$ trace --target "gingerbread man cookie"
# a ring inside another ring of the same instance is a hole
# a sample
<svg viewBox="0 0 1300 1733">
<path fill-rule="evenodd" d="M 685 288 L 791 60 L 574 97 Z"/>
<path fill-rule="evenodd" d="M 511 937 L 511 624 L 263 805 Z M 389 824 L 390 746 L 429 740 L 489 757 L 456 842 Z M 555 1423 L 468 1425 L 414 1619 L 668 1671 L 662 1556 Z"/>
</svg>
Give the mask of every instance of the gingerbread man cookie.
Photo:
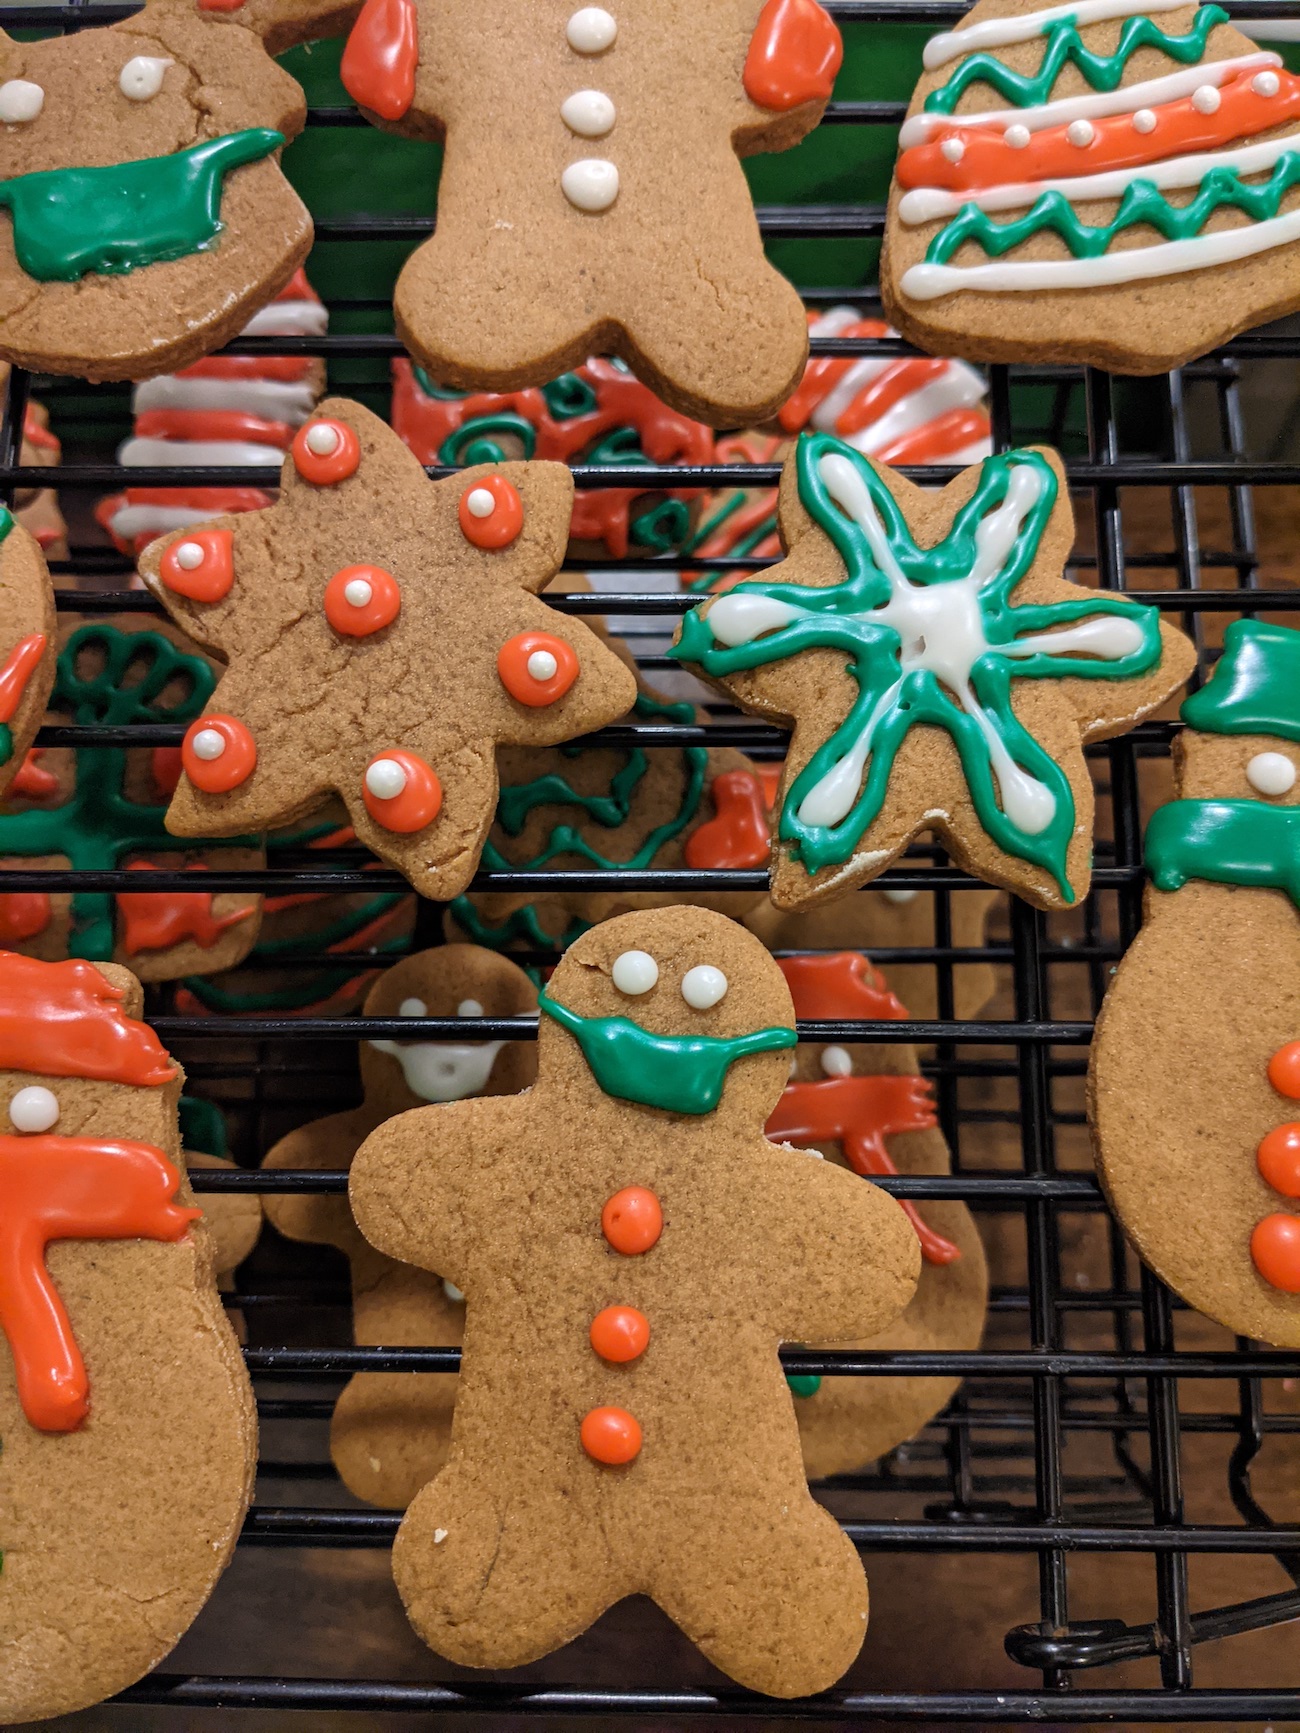
<svg viewBox="0 0 1300 1733">
<path fill-rule="evenodd" d="M 398 280 L 394 305 L 398 334 L 437 381 L 466 388 L 510 391 L 543 384 L 595 354 L 617 352 L 666 403 L 714 426 L 741 426 L 772 414 L 798 382 L 807 354 L 806 324 L 797 294 L 767 261 L 738 155 L 785 149 L 802 139 L 821 119 L 843 53 L 838 29 L 816 0 L 752 0 L 685 7 L 663 0 L 610 0 L 610 9 L 562 0 L 533 0 L 523 45 L 516 0 L 366 0 L 343 55 L 342 82 L 371 118 L 398 131 L 446 140 L 435 235 L 410 258 Z"/>
<path fill-rule="evenodd" d="M 0 1721 L 7 1726 L 64 1715 L 117 1693 L 159 1662 L 191 1624 L 231 1555 L 252 1493 L 256 1445 L 254 1403 L 242 1359 L 216 1290 L 211 1243 L 185 1179 L 176 1120 L 182 1075 L 139 1016 L 142 990 L 127 970 L 80 961 L 49 963 L 0 952 L 0 1059 L 6 1128 L 0 1139 L 0 1518 Z"/>
<path fill-rule="evenodd" d="M 865 1182 L 761 1134 L 785 1083 L 795 1038 L 789 989 L 756 938 L 716 912 L 681 907 L 628 914 L 587 933 L 565 954 L 541 999 L 537 1086 L 519 1097 L 422 1109 L 389 1121 L 368 1139 L 352 1162 L 351 1199 L 360 1230 L 386 1254 L 442 1273 L 468 1296 L 463 1357 L 449 1465 L 412 1503 L 394 1547 L 394 1575 L 415 1628 L 440 1654 L 466 1665 L 522 1665 L 569 1641 L 623 1595 L 648 1593 L 722 1670 L 753 1689 L 790 1697 L 828 1687 L 858 1654 L 868 1617 L 865 1579 L 853 1545 L 807 1493 L 793 1408 L 776 1353 L 777 1343 L 868 1335 L 896 1318 L 913 1291 L 920 1261 L 915 1234 L 899 1207 Z"/>
<path fill-rule="evenodd" d="M 311 1122 L 281 1139 L 265 1156 L 265 1168 L 346 1169 L 364 1139 L 389 1118 L 430 1102 L 515 1094 L 532 1084 L 536 1066 L 532 1042 L 364 1041 L 360 1054 L 365 1100 L 354 1109 Z M 355 1495 L 377 1505 L 403 1509 L 442 1467 L 447 1457 L 457 1381 L 451 1374 L 360 1373 L 354 1376 L 338 1398 L 331 1425 L 330 1452 L 343 1481 Z M 283 1235 L 296 1241 L 333 1245 L 348 1258 L 351 1271 L 354 1337 L 358 1344 L 458 1346 L 462 1339 L 465 1306 L 458 1289 L 422 1268 L 387 1257 L 361 1236 L 344 1197 L 286 1193 L 266 1198 L 266 1216 Z M 537 993 L 521 970 L 507 959 L 476 947 L 449 944 L 405 959 L 388 970 L 366 996 L 366 1017 L 512 1017 L 534 1013 Z"/>
<path fill-rule="evenodd" d="M 1089 1083 L 1090 1116 L 1108 1198 L 1144 1260 L 1191 1305 L 1239 1334 L 1294 1349 L 1300 1338 L 1300 1133 L 1295 1105 L 1300 1096 L 1300 860 L 1296 840 L 1300 817 L 1300 631 L 1240 619 L 1227 628 L 1224 653 L 1209 682 L 1181 710 L 1188 730 L 1174 743 L 1178 799 L 1156 811 L 1147 830 L 1146 855 L 1153 882 L 1147 894 L 1145 922 L 1111 983 L 1095 1032 Z"/>
<path fill-rule="evenodd" d="M 14 492 L 13 508 L 19 524 L 33 536 L 48 559 L 67 558 L 66 529 L 54 488 L 20 488 Z M 28 397 L 25 404 L 21 460 L 23 467 L 53 467 L 61 462 L 61 442 L 51 430 L 46 406 Z M 0 361 L 0 400 L 8 387 L 9 365 Z"/>
<path fill-rule="evenodd" d="M 145 581 L 184 629 L 228 662 L 210 708 L 192 724 L 182 749 L 184 771 L 166 821 L 176 835 L 207 836 L 254 832 L 305 816 L 337 791 L 360 841 L 430 898 L 454 898 L 471 880 L 497 803 L 497 745 L 549 746 L 617 720 L 636 699 L 634 675 L 582 622 L 549 609 L 535 597 L 564 560 L 573 488 L 570 472 L 559 464 L 510 464 L 478 468 L 434 484 L 392 429 L 358 404 L 332 398 L 294 436 L 277 504 L 157 540 L 140 559 Z"/>
<path fill-rule="evenodd" d="M 1050 450 L 1030 449 L 988 458 L 937 494 L 920 489 L 826 433 L 802 435 L 782 474 L 780 513 L 787 558 L 780 566 L 700 606 L 682 624 L 674 653 L 751 711 L 794 723 L 794 738 L 781 780 L 771 896 L 777 908 L 798 910 L 869 881 L 887 868 L 921 830 L 933 830 L 965 869 L 1048 910 L 1075 904 L 1087 893 L 1091 868 L 1093 793 L 1081 746 L 1125 731 L 1170 696 L 1194 666 L 1193 646 L 1149 608 L 1112 594 L 1083 591 L 1061 576 L 1073 535 L 1061 461 Z"/>
<path fill-rule="evenodd" d="M 0 504 L 0 795 L 18 780 L 27 764 L 29 750 L 40 726 L 55 674 L 56 615 L 48 570 L 38 541 Z"/>
<path fill-rule="evenodd" d="M 0 340 L 0 356 L 26 368 L 99 380 L 135 378 L 181 366 L 222 345 L 290 278 L 312 245 L 311 218 L 280 169 L 279 152 L 306 122 L 302 90 L 270 57 L 259 33 L 276 9 L 263 3 L 255 17 L 186 0 L 148 0 L 143 12 L 106 27 L 21 43 L 0 32 L 0 121 L 4 126 L 6 173 L 0 185 Z"/>
</svg>

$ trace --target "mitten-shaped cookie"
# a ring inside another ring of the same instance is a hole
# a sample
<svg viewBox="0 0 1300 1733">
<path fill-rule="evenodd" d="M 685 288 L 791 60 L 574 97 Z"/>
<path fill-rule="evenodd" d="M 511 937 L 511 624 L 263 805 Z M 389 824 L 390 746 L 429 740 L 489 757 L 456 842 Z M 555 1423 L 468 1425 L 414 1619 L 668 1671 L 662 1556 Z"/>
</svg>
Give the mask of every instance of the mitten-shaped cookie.
<svg viewBox="0 0 1300 1733">
<path fill-rule="evenodd" d="M 632 913 L 587 932 L 564 956 L 541 999 L 538 1084 L 524 1096 L 422 1109 L 390 1121 L 367 1140 L 352 1163 L 351 1198 L 359 1227 L 381 1251 L 446 1275 L 468 1296 L 463 1358 L 449 1465 L 412 1503 L 394 1547 L 394 1575 L 414 1626 L 437 1652 L 466 1665 L 502 1667 L 531 1661 L 578 1635 L 610 1604 L 631 1593 L 650 1594 L 715 1663 L 746 1686 L 785 1697 L 823 1689 L 842 1674 L 861 1647 L 868 1612 L 865 1579 L 853 1545 L 807 1493 L 792 1402 L 776 1353 L 778 1342 L 839 1339 L 883 1329 L 909 1300 L 920 1262 L 915 1233 L 897 1205 L 862 1180 L 763 1136 L 763 1123 L 781 1095 L 795 1042 L 789 989 L 756 938 L 716 912 L 683 907 Z"/>
<path fill-rule="evenodd" d="M 421 895 L 443 899 L 458 895 L 472 876 L 497 803 L 497 745 L 552 745 L 616 720 L 636 696 L 634 675 L 582 622 L 549 609 L 535 597 L 565 557 L 573 482 L 561 464 L 511 464 L 474 469 L 435 485 L 392 429 L 358 404 L 333 398 L 294 435 L 277 504 L 156 541 L 141 558 L 141 575 L 183 628 L 228 662 L 211 705 L 192 725 L 181 751 L 184 771 L 166 821 L 177 836 L 232 835 L 296 820 L 338 792 L 361 842 L 407 876 Z"/>
<path fill-rule="evenodd" d="M 20 525 L 7 508 L 0 504 L 0 795 L 8 789 L 23 770 L 31 744 L 40 726 L 55 674 L 56 644 L 54 599 L 45 559 L 36 538 Z"/>
<path fill-rule="evenodd" d="M 252 1493 L 256 1420 L 247 1375 L 217 1292 L 210 1239 L 185 1180 L 176 1123 L 181 1073 L 138 1017 L 143 994 L 128 970 L 80 961 L 50 963 L 0 952 L 0 1088 L 7 1104 L 0 1144 L 0 1480 L 0 1722 L 10 1725 L 62 1715 L 100 1701 L 136 1680 L 164 1657 L 192 1622 L 230 1557 Z"/>
<path fill-rule="evenodd" d="M 354 1109 L 309 1123 L 280 1140 L 264 1158 L 266 1168 L 346 1169 L 364 1139 L 388 1118 L 431 1101 L 514 1094 L 528 1087 L 536 1071 L 532 1042 L 383 1041 L 363 1042 L 360 1057 L 365 1099 Z M 352 1493 L 377 1505 L 403 1509 L 446 1461 L 457 1382 L 452 1374 L 361 1373 L 354 1376 L 338 1398 L 331 1425 L 330 1449 L 339 1474 Z M 373 1247 L 358 1230 L 345 1197 L 287 1193 L 266 1198 L 266 1216 L 281 1233 L 294 1240 L 335 1246 L 349 1258 L 356 1343 L 390 1346 L 457 1346 L 462 1341 L 464 1304 L 458 1289 L 424 1268 L 396 1261 Z M 451 944 L 404 959 L 387 971 L 367 995 L 363 1013 L 369 1017 L 507 1017 L 531 1014 L 536 1008 L 536 992 L 520 968 L 503 957 L 475 947 Z"/>
<path fill-rule="evenodd" d="M 269 56 L 260 31 L 269 26 L 274 3 L 235 11 L 194 0 L 148 0 L 143 11 L 110 26 L 20 44 L 0 31 L 0 113 L 6 149 L 0 204 L 11 218 L 0 231 L 0 356 L 25 367 L 97 380 L 136 378 L 178 367 L 221 346 L 284 285 L 307 255 L 313 237 L 310 216 L 280 169 L 279 151 L 305 124 L 302 89 Z"/>
<path fill-rule="evenodd" d="M 927 348 L 977 359 L 1084 362 L 1128 373 L 1152 374 L 1176 367 L 1253 325 L 1277 318 L 1300 304 L 1300 216 L 1290 196 L 1300 177 L 1295 124 L 1300 117 L 1300 80 L 1231 24 L 1223 6 L 1162 0 L 1094 0 L 1030 10 L 1002 0 L 980 0 L 955 31 L 932 36 L 906 122 L 888 212 L 880 283 L 887 314 L 903 334 Z"/>
<path fill-rule="evenodd" d="M 950 1156 L 935 1116 L 931 1087 L 921 1075 L 915 1049 L 907 1045 L 803 1044 L 799 1047 L 792 1076 L 766 1125 L 769 1139 L 813 1146 L 861 1175 L 944 1173 L 950 1172 Z M 791 1376 L 807 1473 L 817 1477 L 857 1470 L 913 1436 L 945 1405 L 960 1381 L 954 1378 L 834 1377 Z M 986 1313 L 988 1276 L 982 1245 L 970 1212 L 958 1201 L 903 1202 L 923 1252 L 921 1278 L 906 1311 L 884 1331 L 850 1346 L 871 1350 L 958 1350 L 978 1347 Z M 904 1019 L 909 1014 L 862 953 L 844 952 L 781 959 L 799 1020 Z"/>
<path fill-rule="evenodd" d="M 366 0 L 342 58 L 343 83 L 371 118 L 398 131 L 446 140 L 435 234 L 406 263 L 394 295 L 397 329 L 408 349 L 441 383 L 496 391 L 543 384 L 595 354 L 617 352 L 667 403 L 716 426 L 737 426 L 769 416 L 795 387 L 808 352 L 804 314 L 795 290 L 767 263 L 739 155 L 791 147 L 820 121 L 842 58 L 840 32 L 817 0 L 733 0 L 733 4 L 682 6 L 674 0 L 611 0 L 609 9 L 563 0 L 531 0 L 523 44 L 518 0 Z"/>
<path fill-rule="evenodd" d="M 1144 924 L 1110 986 L 1094 1036 L 1088 1103 L 1101 1176 L 1112 1205 L 1145 1261 L 1191 1305 L 1239 1334 L 1291 1348 L 1300 1342 L 1300 1123 L 1300 872 L 1297 839 L 1300 822 L 1300 632 L 1244 619 L 1230 624 L 1213 678 L 1181 708 L 1187 731 L 1174 743 L 1178 798 L 1155 812 L 1146 835 L 1146 860 L 1152 876 Z"/>
<path fill-rule="evenodd" d="M 1149 608 L 1113 594 L 1083 591 L 1061 576 L 1073 534 L 1061 463 L 1050 450 L 1028 449 L 986 459 L 937 494 L 918 488 L 827 434 L 804 434 L 787 462 L 781 485 L 781 531 L 789 557 L 773 570 L 703 604 L 684 619 L 674 653 L 750 710 L 793 724 L 794 735 L 779 789 L 771 897 L 778 909 L 800 909 L 869 881 L 890 865 L 921 830 L 933 830 L 965 869 L 1048 910 L 1073 904 L 1089 890 L 1094 796 L 1081 745 L 1123 732 L 1170 695 L 1193 667 L 1193 646 Z"/>
</svg>

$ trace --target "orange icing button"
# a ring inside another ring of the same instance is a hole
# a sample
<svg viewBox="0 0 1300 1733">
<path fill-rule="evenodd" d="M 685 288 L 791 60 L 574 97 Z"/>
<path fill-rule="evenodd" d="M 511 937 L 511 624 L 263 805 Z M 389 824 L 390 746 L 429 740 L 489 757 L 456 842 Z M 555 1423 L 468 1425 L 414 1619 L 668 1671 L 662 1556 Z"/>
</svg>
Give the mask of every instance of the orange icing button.
<svg viewBox="0 0 1300 1733">
<path fill-rule="evenodd" d="M 1274 1089 L 1290 1099 L 1300 1100 L 1300 1041 L 1292 1041 L 1276 1051 L 1268 1063 L 1268 1078 Z"/>
<path fill-rule="evenodd" d="M 1286 1293 L 1300 1293 L 1300 1217 L 1276 1212 L 1260 1221 L 1253 1231 L 1250 1240 L 1251 1256 L 1258 1273 L 1272 1287 Z"/>
<path fill-rule="evenodd" d="M 316 418 L 303 425 L 294 437 L 290 450 L 297 471 L 305 480 L 316 485 L 331 485 L 346 479 L 355 474 L 360 462 L 360 444 L 355 431 L 343 421 L 326 418 Z"/>
<path fill-rule="evenodd" d="M 651 1249 L 661 1236 L 663 1225 L 662 1209 L 656 1195 L 646 1188 L 633 1186 L 622 1189 L 609 1199 L 602 1210 L 601 1223 L 603 1235 L 614 1250 L 626 1256 L 639 1255 Z"/>
<path fill-rule="evenodd" d="M 544 707 L 557 701 L 569 691 L 577 680 L 580 669 L 578 655 L 567 642 L 551 634 L 540 632 L 526 632 L 509 639 L 498 653 L 497 666 L 499 677 L 507 692 L 521 703 L 531 707 Z"/>
<path fill-rule="evenodd" d="M 730 771 L 716 776 L 709 789 L 717 814 L 689 836 L 682 854 L 686 865 L 697 870 L 760 867 L 770 855 L 770 839 L 767 822 L 767 805 L 762 785 L 754 775 L 745 771 Z"/>
<path fill-rule="evenodd" d="M 174 593 L 202 603 L 213 603 L 225 598 L 234 584 L 232 531 L 208 529 L 188 533 L 167 548 L 160 562 L 160 574 L 164 586 Z"/>
<path fill-rule="evenodd" d="M 459 503 L 459 521 L 463 534 L 472 545 L 483 550 L 497 550 L 507 547 L 517 539 L 523 527 L 524 515 L 522 500 L 516 488 L 501 475 L 493 475 L 481 479 L 465 489 Z"/>
<path fill-rule="evenodd" d="M 1266 1135 L 1258 1147 L 1257 1162 L 1260 1174 L 1272 1188 L 1290 1198 L 1300 1198 L 1300 1125 L 1295 1122 L 1279 1126 Z"/>
<path fill-rule="evenodd" d="M 588 1456 L 598 1463 L 613 1466 L 629 1464 L 639 1454 L 642 1444 L 642 1429 L 633 1415 L 618 1407 L 601 1407 L 592 1410 L 583 1418 L 580 1431 L 581 1443 Z"/>
<path fill-rule="evenodd" d="M 632 1307 L 615 1305 L 605 1308 L 592 1321 L 589 1334 L 592 1349 L 603 1359 L 614 1364 L 624 1364 L 639 1358 L 644 1352 L 650 1339 L 650 1325 L 644 1314 Z"/>
<path fill-rule="evenodd" d="M 344 636 L 365 637 L 384 629 L 397 619 L 401 606 L 401 590 L 395 578 L 383 568 L 367 565 L 355 565 L 340 569 L 329 581 L 324 592 L 324 609 L 329 626 Z"/>
<path fill-rule="evenodd" d="M 363 784 L 363 801 L 371 817 L 385 829 L 401 834 L 409 834 L 423 829 L 437 817 L 442 805 L 442 786 L 435 772 L 419 756 L 401 749 L 394 749 L 376 756 L 367 766 Z"/>
<path fill-rule="evenodd" d="M 183 768 L 191 783 L 202 792 L 213 794 L 230 792 L 248 780 L 257 763 L 257 749 L 253 736 L 246 726 L 231 716 L 218 714 L 199 717 L 187 731 L 181 749 Z"/>
</svg>

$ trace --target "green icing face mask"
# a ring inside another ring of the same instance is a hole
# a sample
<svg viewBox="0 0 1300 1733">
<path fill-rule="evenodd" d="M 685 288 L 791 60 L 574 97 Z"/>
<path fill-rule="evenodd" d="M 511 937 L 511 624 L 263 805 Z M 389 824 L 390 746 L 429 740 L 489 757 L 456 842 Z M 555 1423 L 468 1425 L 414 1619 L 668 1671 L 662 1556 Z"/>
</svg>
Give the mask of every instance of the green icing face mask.
<svg viewBox="0 0 1300 1733">
<path fill-rule="evenodd" d="M 575 1037 L 598 1084 L 607 1095 L 651 1107 L 694 1115 L 707 1114 L 717 1108 L 730 1064 L 750 1054 L 790 1049 L 797 1044 L 796 1031 L 787 1027 L 771 1027 L 733 1038 L 654 1035 L 626 1017 L 583 1017 L 542 992 L 539 998 L 540 1009 Z"/>
<path fill-rule="evenodd" d="M 76 281 L 86 273 L 119 274 L 207 249 L 221 230 L 220 209 L 223 176 L 232 169 L 265 157 L 286 142 L 281 132 L 257 127 L 210 140 L 169 155 L 102 167 L 49 170 L 0 180 L 0 207 L 12 211 L 15 254 L 24 272 L 39 281 Z"/>
</svg>

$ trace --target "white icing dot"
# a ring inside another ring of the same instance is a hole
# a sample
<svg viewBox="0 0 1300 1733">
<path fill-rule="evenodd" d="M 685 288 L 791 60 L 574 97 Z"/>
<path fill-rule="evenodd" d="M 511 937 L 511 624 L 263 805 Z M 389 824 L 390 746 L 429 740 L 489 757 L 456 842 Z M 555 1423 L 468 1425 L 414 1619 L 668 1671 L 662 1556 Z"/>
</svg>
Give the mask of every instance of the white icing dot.
<svg viewBox="0 0 1300 1733">
<path fill-rule="evenodd" d="M 951 138 L 942 142 L 940 149 L 945 160 L 954 165 L 960 163 L 966 152 L 966 146 L 960 138 Z"/>
<path fill-rule="evenodd" d="M 203 728 L 194 736 L 191 744 L 194 755 L 204 761 L 213 761 L 220 758 L 226 750 L 227 742 L 222 733 L 213 728 Z"/>
<path fill-rule="evenodd" d="M 915 899 L 920 893 L 915 889 L 891 888 L 885 888 L 883 892 L 884 897 L 893 904 L 902 905 L 909 903 Z"/>
<path fill-rule="evenodd" d="M 43 88 L 34 82 L 22 79 L 13 79 L 0 84 L 0 123 L 13 124 L 29 122 L 37 118 L 43 107 L 45 96 Z"/>
<path fill-rule="evenodd" d="M 446 1298 L 453 1303 L 463 1303 L 465 1299 L 464 1292 L 449 1280 L 444 1278 L 443 1287 Z M 446 1536 L 448 1531 L 444 1529 L 435 1530 L 435 1544 L 440 1543 Z"/>
<path fill-rule="evenodd" d="M 1277 73 L 1271 70 L 1266 70 L 1257 74 L 1252 80 L 1252 88 L 1256 93 L 1266 97 L 1271 97 L 1277 94 L 1280 87 L 1280 83 Z"/>
<path fill-rule="evenodd" d="M 174 556 L 177 564 L 184 570 L 195 570 L 204 563 L 205 551 L 202 545 L 188 540 L 176 547 Z"/>
<path fill-rule="evenodd" d="M 603 92 L 591 88 L 574 92 L 561 106 L 561 117 L 571 131 L 581 137 L 592 138 L 603 137 L 611 131 L 615 123 L 616 109 L 612 99 Z"/>
<path fill-rule="evenodd" d="M 136 103 L 151 100 L 161 90 L 165 69 L 175 63 L 171 59 L 144 55 L 134 57 L 125 63 L 119 76 L 119 87 L 123 95 Z"/>
<path fill-rule="evenodd" d="M 1030 141 L 1031 135 L 1029 129 L 1021 123 L 1015 123 L 1008 127 L 1004 135 L 1004 140 L 1009 147 L 1019 150 L 1027 147 Z"/>
<path fill-rule="evenodd" d="M 485 519 L 491 516 L 496 506 L 496 496 L 487 488 L 479 487 L 474 489 L 469 493 L 466 503 L 468 513 L 477 519 Z"/>
<path fill-rule="evenodd" d="M 688 1005 L 697 1010 L 707 1010 L 717 1004 L 726 994 L 728 987 L 727 977 L 721 970 L 709 965 L 699 965 L 689 970 L 683 978 L 681 985 L 682 997 Z"/>
<path fill-rule="evenodd" d="M 593 214 L 606 210 L 615 202 L 619 191 L 619 172 L 613 163 L 603 159 L 582 159 L 566 167 L 561 177 L 561 185 L 565 196 L 575 208 Z"/>
<path fill-rule="evenodd" d="M 632 950 L 623 953 L 615 960 L 612 970 L 613 983 L 619 991 L 630 996 L 639 996 L 651 990 L 657 984 L 659 973 L 658 966 L 654 958 L 644 951 Z"/>
<path fill-rule="evenodd" d="M 308 450 L 315 455 L 324 457 L 333 454 L 339 446 L 340 436 L 336 428 L 325 422 L 317 422 L 309 428 L 305 437 L 305 443 Z"/>
<path fill-rule="evenodd" d="M 37 1133 L 47 1131 L 58 1122 L 60 1111 L 58 1100 L 52 1091 L 42 1086 L 28 1086 L 18 1090 L 9 1103 L 9 1116 L 14 1127 L 18 1132 Z"/>
<path fill-rule="evenodd" d="M 557 672 L 558 664 L 556 657 L 550 651 L 538 650 L 530 655 L 527 662 L 527 671 L 532 678 L 540 683 L 551 680 Z"/>
<path fill-rule="evenodd" d="M 1132 123 L 1134 130 L 1141 134 L 1148 134 L 1155 130 L 1157 122 L 1156 116 L 1152 110 L 1143 108 L 1134 112 L 1132 119 Z"/>
<path fill-rule="evenodd" d="M 363 579 L 354 579 L 349 581 L 345 587 L 344 596 L 349 605 L 358 608 L 365 608 L 373 598 L 373 587 L 369 582 Z"/>
<path fill-rule="evenodd" d="M 403 1000 L 399 1006 L 398 1015 L 402 1017 L 425 1017 L 427 1013 L 426 1003 L 418 997 L 410 997 Z"/>
<path fill-rule="evenodd" d="M 1296 766 L 1288 756 L 1277 752 L 1264 752 L 1253 756 L 1246 767 L 1247 780 L 1259 793 L 1269 796 L 1278 796 L 1288 793 L 1296 783 L 1297 775 Z"/>
<path fill-rule="evenodd" d="M 376 799 L 389 800 L 397 798 L 407 786 L 407 774 L 400 763 L 392 759 L 380 758 L 371 763 L 365 772 L 365 786 Z"/>
<path fill-rule="evenodd" d="M 852 1057 L 843 1046 L 833 1045 L 823 1049 L 820 1059 L 822 1071 L 828 1077 L 840 1077 L 852 1075 Z"/>
<path fill-rule="evenodd" d="M 458 1004 L 457 1013 L 459 1017 L 483 1017 L 484 1009 L 480 1002 L 472 998 L 467 998 Z"/>
<path fill-rule="evenodd" d="M 618 26 L 613 16 L 603 8 L 592 6 L 581 8 L 570 17 L 566 29 L 567 42 L 574 51 L 585 54 L 602 53 L 612 46 L 617 36 Z"/>
<path fill-rule="evenodd" d="M 1080 118 L 1070 123 L 1066 131 L 1067 141 L 1073 146 L 1082 148 L 1090 144 L 1095 136 L 1095 129 L 1091 122 L 1084 118 Z"/>
<path fill-rule="evenodd" d="M 1222 99 L 1219 89 L 1209 84 L 1198 87 L 1194 92 L 1191 99 L 1193 107 L 1199 112 L 1206 115 L 1212 114 L 1219 109 Z"/>
</svg>

